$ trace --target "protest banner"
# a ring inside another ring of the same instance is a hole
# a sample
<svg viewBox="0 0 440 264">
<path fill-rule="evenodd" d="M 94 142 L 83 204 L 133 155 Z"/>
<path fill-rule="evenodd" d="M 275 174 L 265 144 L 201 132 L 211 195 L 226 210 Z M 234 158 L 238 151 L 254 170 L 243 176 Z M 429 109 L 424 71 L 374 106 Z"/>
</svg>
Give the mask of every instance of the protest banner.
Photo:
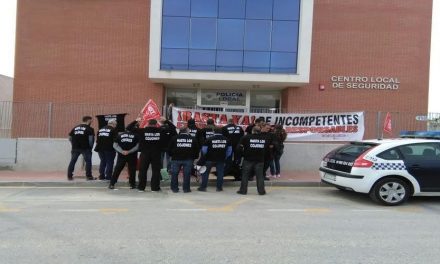
<svg viewBox="0 0 440 264">
<path fill-rule="evenodd" d="M 191 118 L 195 119 L 196 125 L 200 128 L 205 127 L 207 119 L 212 118 L 217 126 L 222 126 L 226 125 L 229 118 L 233 119 L 235 124 L 240 125 L 244 129 L 258 118 L 264 118 L 265 122 L 275 125 L 282 125 L 286 131 L 288 135 L 287 139 L 291 141 L 349 141 L 362 140 L 365 131 L 364 122 L 364 112 L 326 113 L 309 113 L 305 114 L 293 113 L 282 114 L 272 113 L 233 113 L 208 111 L 193 109 L 186 109 L 173 107 L 172 111 L 173 123 L 178 128 L 186 125 L 187 121 Z"/>
</svg>

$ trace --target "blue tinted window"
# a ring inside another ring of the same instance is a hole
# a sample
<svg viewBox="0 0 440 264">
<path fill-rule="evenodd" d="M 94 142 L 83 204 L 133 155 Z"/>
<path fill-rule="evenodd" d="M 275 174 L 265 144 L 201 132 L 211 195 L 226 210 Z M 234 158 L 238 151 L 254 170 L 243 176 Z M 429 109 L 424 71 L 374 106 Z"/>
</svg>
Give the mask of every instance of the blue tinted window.
<svg viewBox="0 0 440 264">
<path fill-rule="evenodd" d="M 299 20 L 300 9 L 300 5 L 299 0 L 274 0 L 274 4 L 273 17 L 274 20 Z"/>
<path fill-rule="evenodd" d="M 272 42 L 272 51 L 295 52 L 297 52 L 298 38 L 298 21 L 273 21 Z"/>
<path fill-rule="evenodd" d="M 251 19 L 272 19 L 273 0 L 247 0 L 246 5 L 246 18 Z"/>
<path fill-rule="evenodd" d="M 245 0 L 219 0 L 219 18 L 244 18 L 245 16 Z"/>
<path fill-rule="evenodd" d="M 210 18 L 191 18 L 191 33 L 190 48 L 203 49 L 216 49 L 216 42 L 217 32 L 216 28 L 217 26 L 216 19 Z"/>
<path fill-rule="evenodd" d="M 243 58 L 243 52 L 241 51 L 219 51 L 221 50 L 217 51 L 217 65 L 216 70 L 218 71 L 233 72 L 238 71 L 242 72 Z"/>
<path fill-rule="evenodd" d="M 189 69 L 192 70 L 211 71 L 215 71 L 216 57 L 216 51 L 214 50 L 190 50 L 189 57 Z"/>
<path fill-rule="evenodd" d="M 188 68 L 188 50 L 186 49 L 162 49 L 161 64 L 161 69 L 178 70 L 187 70 Z"/>
<path fill-rule="evenodd" d="M 245 41 L 245 50 L 258 51 L 270 51 L 271 41 L 271 21 L 267 20 L 246 20 Z"/>
<path fill-rule="evenodd" d="M 194 17 L 218 17 L 218 0 L 191 0 L 191 16 Z"/>
<path fill-rule="evenodd" d="M 218 19 L 218 41 L 217 48 L 223 50 L 243 50 L 244 32 L 244 20 L 234 19 Z"/>
<path fill-rule="evenodd" d="M 190 27 L 189 26 L 189 18 L 179 17 L 163 17 L 162 30 L 162 48 L 188 48 Z"/>
<path fill-rule="evenodd" d="M 270 52 L 251 52 L 245 51 L 244 54 L 244 58 L 243 71 L 246 72 L 269 72 L 270 58 Z"/>
<path fill-rule="evenodd" d="M 189 17 L 190 15 L 190 0 L 164 0 L 163 3 L 163 15 L 168 16 L 185 16 Z"/>
<path fill-rule="evenodd" d="M 276 52 L 271 52 L 271 59 L 270 72 L 275 73 L 296 73 L 296 69 L 297 55 L 296 53 Z"/>
</svg>

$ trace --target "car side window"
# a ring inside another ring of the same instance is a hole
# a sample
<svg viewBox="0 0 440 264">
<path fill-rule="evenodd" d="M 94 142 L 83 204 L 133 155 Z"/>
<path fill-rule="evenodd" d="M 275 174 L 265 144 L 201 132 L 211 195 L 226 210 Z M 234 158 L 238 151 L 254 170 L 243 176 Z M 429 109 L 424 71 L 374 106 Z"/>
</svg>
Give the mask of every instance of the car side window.
<svg viewBox="0 0 440 264">
<path fill-rule="evenodd" d="M 401 152 L 406 160 L 439 160 L 440 162 L 440 147 L 439 143 L 419 143 L 417 144 L 412 144 L 401 146 L 399 148 L 400 152 Z"/>
<path fill-rule="evenodd" d="M 398 152 L 396 148 L 393 148 L 380 153 L 380 154 L 376 155 L 380 158 L 387 160 L 402 160 L 403 158 L 399 152 Z"/>
</svg>

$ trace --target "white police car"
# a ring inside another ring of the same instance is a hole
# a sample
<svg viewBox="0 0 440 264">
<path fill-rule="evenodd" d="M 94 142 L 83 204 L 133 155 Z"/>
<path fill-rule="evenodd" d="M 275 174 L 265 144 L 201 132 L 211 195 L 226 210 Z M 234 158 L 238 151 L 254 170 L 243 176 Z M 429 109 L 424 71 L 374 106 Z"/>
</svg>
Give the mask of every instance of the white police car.
<svg viewBox="0 0 440 264">
<path fill-rule="evenodd" d="M 387 205 L 397 205 L 403 203 L 411 196 L 433 195 L 440 196 L 440 141 L 432 139 L 386 139 L 382 140 L 366 140 L 347 144 L 332 151 L 325 156 L 320 167 L 321 180 L 342 190 L 348 190 L 363 193 L 368 193 L 374 201 Z"/>
</svg>

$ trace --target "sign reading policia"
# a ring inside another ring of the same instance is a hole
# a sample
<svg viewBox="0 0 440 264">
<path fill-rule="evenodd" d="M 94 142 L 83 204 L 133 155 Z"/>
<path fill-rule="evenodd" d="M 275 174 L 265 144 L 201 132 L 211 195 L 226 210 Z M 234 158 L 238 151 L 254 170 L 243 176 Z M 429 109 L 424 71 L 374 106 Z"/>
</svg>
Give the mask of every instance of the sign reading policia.
<svg viewBox="0 0 440 264">
<path fill-rule="evenodd" d="M 269 113 L 265 114 L 255 113 L 231 113 L 208 111 L 177 108 L 172 109 L 173 123 L 179 128 L 185 125 L 190 118 L 194 118 L 198 127 L 201 128 L 206 125 L 206 121 L 210 118 L 214 119 L 217 126 L 222 126 L 226 125 L 229 118 L 233 119 L 234 123 L 244 128 L 253 123 L 256 118 L 262 117 L 267 122 L 273 125 L 283 125 L 288 135 L 288 140 L 297 141 L 349 141 L 362 140 L 364 133 L 364 112 L 324 113 L 302 114 L 293 113 L 285 114 L 275 114 Z"/>
</svg>

